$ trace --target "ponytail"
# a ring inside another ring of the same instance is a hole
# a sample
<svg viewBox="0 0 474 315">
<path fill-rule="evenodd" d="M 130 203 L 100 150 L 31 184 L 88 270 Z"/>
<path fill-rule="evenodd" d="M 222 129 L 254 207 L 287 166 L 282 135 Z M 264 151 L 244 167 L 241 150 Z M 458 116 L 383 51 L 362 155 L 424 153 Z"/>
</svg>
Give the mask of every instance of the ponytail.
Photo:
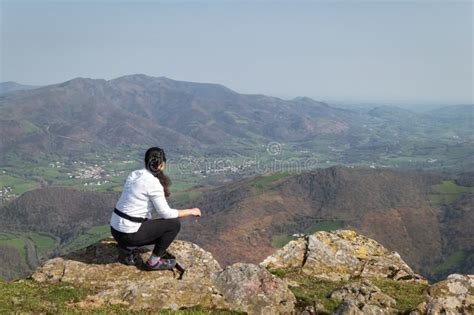
<svg viewBox="0 0 474 315">
<path fill-rule="evenodd" d="M 152 147 L 146 151 L 144 160 L 146 169 L 150 171 L 160 182 L 163 187 L 164 191 L 166 197 L 169 197 L 171 194 L 169 190 L 169 186 L 171 186 L 171 179 L 160 170 L 159 166 L 162 162 L 166 162 L 166 157 L 163 149 L 156 147 Z"/>
</svg>

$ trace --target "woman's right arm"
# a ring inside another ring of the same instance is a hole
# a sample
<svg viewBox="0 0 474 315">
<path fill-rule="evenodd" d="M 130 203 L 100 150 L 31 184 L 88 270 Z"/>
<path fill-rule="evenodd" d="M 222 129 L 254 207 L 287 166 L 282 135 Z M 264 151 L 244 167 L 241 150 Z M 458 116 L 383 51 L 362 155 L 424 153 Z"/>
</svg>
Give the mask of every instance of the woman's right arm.
<svg viewBox="0 0 474 315">
<path fill-rule="evenodd" d="M 201 216 L 201 212 L 199 208 L 192 208 L 190 209 L 186 209 L 178 210 L 178 217 L 196 216 L 202 217 Z"/>
</svg>

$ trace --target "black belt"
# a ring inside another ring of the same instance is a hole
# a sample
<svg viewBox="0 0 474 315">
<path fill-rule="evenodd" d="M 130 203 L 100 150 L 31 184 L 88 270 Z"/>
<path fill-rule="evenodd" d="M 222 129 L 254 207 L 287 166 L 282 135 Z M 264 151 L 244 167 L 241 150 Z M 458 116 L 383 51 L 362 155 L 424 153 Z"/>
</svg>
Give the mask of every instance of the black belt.
<svg viewBox="0 0 474 315">
<path fill-rule="evenodd" d="M 133 222 L 142 223 L 148 220 L 148 218 L 134 217 L 128 215 L 115 208 L 114 211 L 117 215 L 123 218 Z"/>
</svg>

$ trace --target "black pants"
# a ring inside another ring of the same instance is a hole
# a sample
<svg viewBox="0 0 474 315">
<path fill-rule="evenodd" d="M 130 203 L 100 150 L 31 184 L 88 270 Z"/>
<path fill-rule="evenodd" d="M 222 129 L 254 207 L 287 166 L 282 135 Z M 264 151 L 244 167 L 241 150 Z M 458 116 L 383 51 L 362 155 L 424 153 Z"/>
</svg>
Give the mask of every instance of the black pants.
<svg viewBox="0 0 474 315">
<path fill-rule="evenodd" d="M 173 219 L 154 219 L 143 222 L 137 232 L 133 233 L 125 233 L 118 231 L 111 227 L 111 234 L 121 247 L 150 245 L 154 244 L 155 246 L 152 254 L 162 257 L 166 250 L 175 238 L 180 230 L 181 224 L 178 218 Z"/>
</svg>

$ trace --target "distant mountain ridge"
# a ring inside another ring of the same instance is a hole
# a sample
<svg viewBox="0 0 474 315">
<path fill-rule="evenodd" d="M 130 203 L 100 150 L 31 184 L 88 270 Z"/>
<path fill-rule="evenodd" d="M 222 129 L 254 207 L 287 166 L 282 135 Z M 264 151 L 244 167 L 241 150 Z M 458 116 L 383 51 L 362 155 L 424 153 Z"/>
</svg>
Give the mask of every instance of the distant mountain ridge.
<svg viewBox="0 0 474 315">
<path fill-rule="evenodd" d="M 243 141 L 251 145 L 257 140 L 294 140 L 322 133 L 338 133 L 348 128 L 344 117 L 350 118 L 350 111 L 330 107 L 323 103 L 310 100 L 288 101 L 261 95 L 247 95 L 239 94 L 221 85 L 176 81 L 163 77 L 150 77 L 143 75 L 130 75 L 111 80 L 77 78 L 62 83 L 0 96 L 1 128 L 7 139 L 0 144 L 3 153 L 16 148 L 21 151 L 56 152 L 60 150 L 63 154 L 91 147 L 160 143 L 177 151 L 176 143 L 182 148 L 203 147 L 223 142 Z M 25 120 L 37 128 L 33 130 L 24 127 Z"/>
<path fill-rule="evenodd" d="M 20 91 L 34 89 L 40 87 L 40 86 L 25 85 L 15 82 L 11 81 L 8 81 L 4 82 L 0 82 L 0 95 L 6 93 L 17 91 Z"/>
<path fill-rule="evenodd" d="M 332 155 L 329 159 L 345 163 L 376 160 L 387 155 L 408 155 L 419 154 L 429 156 L 460 145 L 466 169 L 472 164 L 467 158 L 469 151 L 469 142 L 474 141 L 472 117 L 474 105 L 455 106 L 422 113 L 417 113 L 394 107 L 384 106 L 361 110 L 339 108 L 305 97 L 299 97 L 289 100 L 258 94 L 241 94 L 219 84 L 178 81 L 163 77 L 153 77 L 141 74 L 123 76 L 112 80 L 77 78 L 60 83 L 0 95 L 0 131 L 3 135 L 0 141 L 0 164 L 6 162 L 8 156 L 29 156 L 42 155 L 79 156 L 91 152 L 133 148 L 159 144 L 173 154 L 195 154 L 197 150 L 211 157 L 253 155 L 256 149 L 273 141 L 289 144 L 294 152 L 324 150 L 326 155 Z M 450 163 L 456 163 L 457 156 L 453 156 Z M 330 146 L 341 148 L 334 151 Z"/>
</svg>

